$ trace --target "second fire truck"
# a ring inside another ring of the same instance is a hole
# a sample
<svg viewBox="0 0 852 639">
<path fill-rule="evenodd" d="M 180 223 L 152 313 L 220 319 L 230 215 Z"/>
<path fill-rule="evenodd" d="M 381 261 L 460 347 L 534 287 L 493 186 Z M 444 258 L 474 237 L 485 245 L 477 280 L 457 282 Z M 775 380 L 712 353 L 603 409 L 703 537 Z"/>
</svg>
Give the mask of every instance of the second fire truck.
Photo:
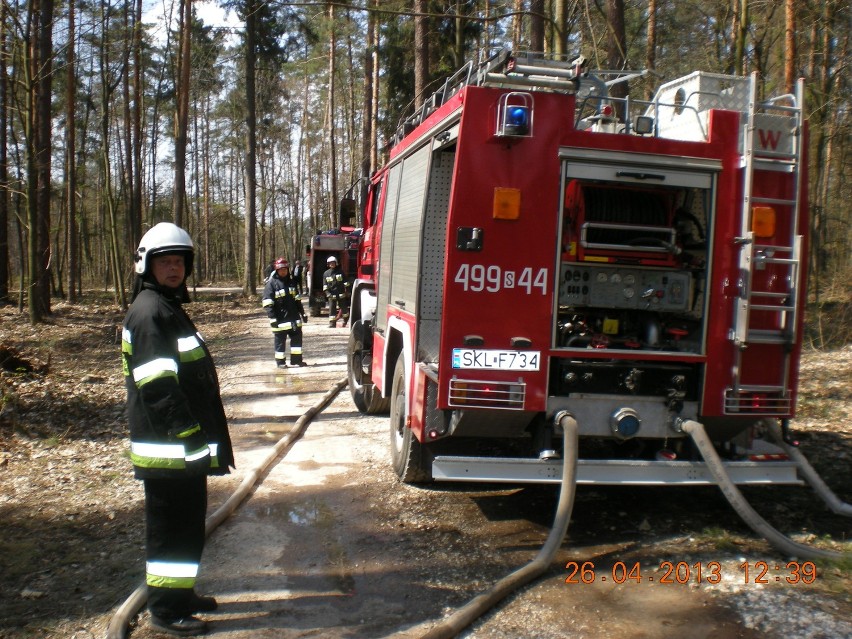
<svg viewBox="0 0 852 639">
<path fill-rule="evenodd" d="M 306 285 L 309 311 L 312 317 L 319 317 L 327 306 L 327 301 L 323 287 L 323 279 L 324 273 L 328 266 L 327 262 L 329 258 L 334 257 L 343 270 L 347 280 L 354 280 L 357 273 L 357 249 L 360 237 L 360 231 L 351 226 L 342 226 L 340 228 L 315 234 L 311 240 L 311 244 L 306 247 L 307 265 Z"/>
<path fill-rule="evenodd" d="M 580 438 L 577 482 L 612 484 L 700 484 L 717 482 L 685 424 L 700 424 L 732 484 L 799 483 L 796 466 L 783 452 L 788 420 L 794 416 L 803 318 L 807 224 L 805 142 L 801 81 L 794 95 L 762 100 L 757 79 L 698 72 L 661 85 L 652 101 L 610 97 L 609 88 L 636 76 L 591 74 L 580 60 L 562 63 L 536 55 L 503 53 L 480 65 L 470 64 L 450 79 L 401 129 L 386 164 L 372 178 L 365 206 L 348 350 L 350 390 L 358 409 L 369 414 L 390 411 L 390 450 L 395 471 L 404 482 L 443 481 L 559 482 L 562 452 L 557 415 L 566 410 L 577 419 Z"/>
</svg>

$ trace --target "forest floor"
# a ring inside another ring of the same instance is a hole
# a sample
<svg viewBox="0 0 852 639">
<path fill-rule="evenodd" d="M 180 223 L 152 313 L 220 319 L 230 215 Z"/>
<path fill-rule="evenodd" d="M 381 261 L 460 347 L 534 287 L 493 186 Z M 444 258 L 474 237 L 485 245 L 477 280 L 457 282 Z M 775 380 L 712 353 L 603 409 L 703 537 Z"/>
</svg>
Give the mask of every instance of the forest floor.
<svg viewBox="0 0 852 639">
<path fill-rule="evenodd" d="M 76 638 L 101 637 L 114 608 L 139 584 L 143 543 L 142 490 L 132 476 L 128 460 L 124 384 L 120 367 L 121 310 L 109 299 L 90 299 L 79 305 L 56 304 L 47 322 L 34 326 L 15 307 L 0 307 L 0 572 L 0 638 L 57 637 Z M 641 492 L 603 487 L 580 495 L 571 528 L 572 544 L 617 544 L 617 539 L 641 539 L 643 561 L 655 555 L 677 559 L 670 549 L 682 543 L 684 557 L 730 556 L 766 555 L 769 547 L 738 520 L 724 501 L 710 489 L 701 493 L 705 503 L 700 513 L 686 515 L 694 501 L 687 489 L 676 489 L 645 518 L 634 502 Z M 803 452 L 841 499 L 852 501 L 852 384 L 852 345 L 827 350 L 806 350 L 802 360 L 798 419 L 792 425 Z M 849 550 L 850 521 L 827 511 L 808 488 L 760 487 L 761 515 L 788 532 L 794 520 L 796 541 Z M 188 308 L 220 364 L 243 359 L 249 364 L 244 344 L 255 335 L 252 325 L 261 314 L 257 301 L 223 293 L 204 296 Z M 455 511 L 440 506 L 446 497 L 405 487 L 408 502 L 404 503 L 390 476 L 376 486 L 376 498 L 392 511 L 414 508 L 412 536 L 442 529 L 465 530 L 469 525 L 451 518 L 471 515 L 462 508 Z M 852 580 L 849 562 L 818 562 L 820 577 L 806 590 L 815 607 L 852 628 Z M 483 575 L 501 567 L 491 560 L 488 570 L 471 562 L 468 584 L 482 583 Z M 504 497 L 529 520 L 541 519 L 541 515 L 524 512 L 530 494 Z M 452 549 L 479 557 L 483 551 L 452 537 Z M 545 491 L 533 500 L 549 503 L 553 496 Z M 625 560 L 631 556 L 632 541 L 623 547 Z M 589 507 L 604 498 L 608 509 Z M 364 468 L 365 484 L 376 469 Z M 747 632 L 727 636 L 757 637 Z M 486 636 L 504 636 L 491 629 Z M 441 517 L 432 519 L 436 507 Z"/>
</svg>

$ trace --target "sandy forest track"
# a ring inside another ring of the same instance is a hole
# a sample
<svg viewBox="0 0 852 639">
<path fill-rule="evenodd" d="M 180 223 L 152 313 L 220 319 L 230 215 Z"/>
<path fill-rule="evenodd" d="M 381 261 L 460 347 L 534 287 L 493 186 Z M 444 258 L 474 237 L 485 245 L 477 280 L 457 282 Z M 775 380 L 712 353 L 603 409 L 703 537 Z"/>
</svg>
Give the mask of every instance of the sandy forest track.
<svg viewBox="0 0 852 639">
<path fill-rule="evenodd" d="M 387 461 L 387 419 L 359 416 L 345 390 L 267 477 L 241 510 L 212 535 L 202 565 L 201 588 L 220 597 L 221 610 L 209 616 L 214 637 L 385 637 L 439 617 L 533 557 L 544 540 L 555 509 L 556 492 L 552 487 L 440 486 L 420 488 L 398 484 Z M 2 375 L 2 392 L 7 398 L 2 414 L 0 567 L 6 577 L 0 587 L 0 637 L 102 637 L 112 611 L 142 579 L 141 487 L 129 477 L 115 327 L 121 315 L 103 306 L 82 312 L 61 307 L 52 325 L 34 329 L 16 323 L 14 335 L 5 331 L 12 316 L 4 310 L 2 340 L 50 365 L 48 374 Z M 763 560 L 786 563 L 742 524 L 716 489 L 579 488 L 568 537 L 551 572 L 468 630 L 467 637 L 834 637 L 852 633 L 849 565 L 822 565 L 815 584 L 743 584 L 740 563 Z M 224 501 L 256 459 L 331 385 L 344 377 L 345 331 L 314 321 L 306 326 L 305 355 L 312 367 L 278 375 L 271 365 L 271 339 L 258 306 L 224 296 L 190 307 L 217 360 L 238 457 L 238 474 L 211 480 L 211 510 Z M 849 414 L 850 350 L 806 357 L 802 404 L 808 414 L 795 425 L 806 454 L 842 499 L 850 500 L 850 431 L 832 424 L 832 415 Z M 798 539 L 848 549 L 850 522 L 825 512 L 807 488 L 750 489 L 747 494 L 772 523 Z M 666 561 L 704 567 L 717 561 L 725 578 L 721 584 L 659 584 Z M 595 583 L 566 584 L 566 563 L 595 562 Z M 617 562 L 641 567 L 643 582 L 603 582 Z M 129 637 L 154 638 L 143 613 Z"/>
</svg>

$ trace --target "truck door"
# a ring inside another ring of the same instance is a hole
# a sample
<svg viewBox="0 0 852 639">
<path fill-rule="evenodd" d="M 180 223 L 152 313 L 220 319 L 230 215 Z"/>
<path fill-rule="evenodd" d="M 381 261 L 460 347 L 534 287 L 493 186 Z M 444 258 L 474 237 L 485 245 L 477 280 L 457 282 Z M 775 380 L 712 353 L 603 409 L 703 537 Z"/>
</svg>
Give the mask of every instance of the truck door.
<svg viewBox="0 0 852 639">
<path fill-rule="evenodd" d="M 391 168 L 387 187 L 388 191 L 381 234 L 376 329 L 382 332 L 387 326 L 389 305 L 412 314 L 416 313 L 418 276 L 420 259 L 423 212 L 430 147 L 425 145 Z"/>
</svg>

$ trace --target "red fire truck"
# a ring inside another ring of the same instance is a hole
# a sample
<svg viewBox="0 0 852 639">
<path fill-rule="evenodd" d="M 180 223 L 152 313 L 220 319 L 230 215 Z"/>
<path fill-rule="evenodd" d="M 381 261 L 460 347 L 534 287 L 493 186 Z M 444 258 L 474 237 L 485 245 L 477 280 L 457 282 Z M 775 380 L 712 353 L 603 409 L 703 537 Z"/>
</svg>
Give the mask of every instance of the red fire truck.
<svg viewBox="0 0 852 639">
<path fill-rule="evenodd" d="M 359 410 L 368 413 L 390 412 L 391 458 L 398 476 L 406 482 L 443 481 L 559 482 L 562 452 L 557 414 L 566 410 L 577 419 L 580 438 L 577 482 L 615 484 L 716 484 L 684 423 L 701 423 L 734 484 L 800 483 L 777 438 L 770 443 L 769 430 L 785 434 L 795 409 L 804 299 L 807 211 L 802 82 L 794 94 L 763 100 L 758 79 L 697 72 L 661 85 L 652 100 L 611 97 L 611 86 L 634 83 L 642 74 L 594 74 L 581 59 L 560 62 L 540 55 L 503 53 L 481 64 L 470 64 L 453 76 L 399 131 L 386 165 L 373 175 L 364 209 L 348 351 L 350 390 Z"/>
</svg>

